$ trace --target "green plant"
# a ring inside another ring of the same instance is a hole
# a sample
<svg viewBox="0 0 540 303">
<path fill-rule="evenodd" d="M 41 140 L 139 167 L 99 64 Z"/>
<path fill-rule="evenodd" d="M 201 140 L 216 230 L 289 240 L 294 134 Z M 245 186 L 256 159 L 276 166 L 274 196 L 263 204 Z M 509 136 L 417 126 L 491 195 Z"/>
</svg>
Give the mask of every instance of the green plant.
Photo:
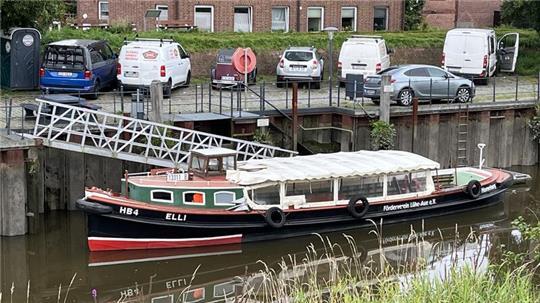
<svg viewBox="0 0 540 303">
<path fill-rule="evenodd" d="M 257 129 L 254 134 L 253 139 L 254 141 L 259 143 L 273 145 L 273 141 L 271 137 L 271 135 L 268 129 Z"/>
<path fill-rule="evenodd" d="M 371 145 L 373 150 L 388 150 L 394 148 L 394 139 L 396 135 L 396 131 L 394 125 L 383 121 L 378 120 L 370 124 L 371 128 L 371 134 L 370 132 L 371 141 Z"/>
<path fill-rule="evenodd" d="M 536 105 L 536 114 L 528 121 L 528 125 L 532 133 L 533 139 L 540 142 L 540 105 Z"/>
</svg>

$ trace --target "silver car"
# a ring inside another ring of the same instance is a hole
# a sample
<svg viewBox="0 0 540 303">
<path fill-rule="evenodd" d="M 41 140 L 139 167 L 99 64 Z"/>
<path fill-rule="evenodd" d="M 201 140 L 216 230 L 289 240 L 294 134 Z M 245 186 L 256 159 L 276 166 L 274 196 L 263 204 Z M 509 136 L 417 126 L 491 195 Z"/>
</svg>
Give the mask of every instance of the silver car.
<svg viewBox="0 0 540 303">
<path fill-rule="evenodd" d="M 276 68 L 277 81 L 275 86 L 282 87 L 288 81 L 311 82 L 311 87 L 319 89 L 323 75 L 324 60 L 319 55 L 316 48 L 310 47 L 290 47 L 280 56 L 280 60 Z"/>
<path fill-rule="evenodd" d="M 412 104 L 413 97 L 418 97 L 419 100 L 440 100 L 445 99 L 463 103 L 471 101 L 475 93 L 475 87 L 472 81 L 452 74 L 436 66 L 424 65 L 405 65 L 401 66 L 393 66 L 382 71 L 377 75 L 366 77 L 364 84 L 364 97 L 371 98 L 374 103 L 378 104 L 380 100 L 381 75 L 391 75 L 392 92 L 391 99 L 397 101 L 398 105 L 408 106 Z"/>
</svg>

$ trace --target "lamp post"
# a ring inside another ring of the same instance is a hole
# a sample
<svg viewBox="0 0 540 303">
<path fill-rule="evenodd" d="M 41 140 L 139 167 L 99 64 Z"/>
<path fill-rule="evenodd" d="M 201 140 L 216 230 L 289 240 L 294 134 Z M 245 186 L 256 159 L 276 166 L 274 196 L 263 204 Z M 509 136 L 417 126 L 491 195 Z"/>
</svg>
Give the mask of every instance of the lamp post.
<svg viewBox="0 0 540 303">
<path fill-rule="evenodd" d="M 339 30 L 335 27 L 327 27 L 322 30 L 326 32 L 327 32 L 328 36 L 329 50 L 329 71 L 330 69 L 329 76 L 329 105 L 332 106 L 332 100 L 333 78 L 333 39 L 334 33 L 338 31 Z"/>
</svg>

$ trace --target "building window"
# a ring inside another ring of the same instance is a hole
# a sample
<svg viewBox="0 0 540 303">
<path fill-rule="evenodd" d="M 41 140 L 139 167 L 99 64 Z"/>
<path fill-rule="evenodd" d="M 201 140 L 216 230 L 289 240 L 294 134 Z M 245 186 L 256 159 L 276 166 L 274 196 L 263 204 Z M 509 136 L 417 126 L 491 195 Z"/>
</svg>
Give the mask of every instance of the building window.
<svg viewBox="0 0 540 303">
<path fill-rule="evenodd" d="M 161 11 L 160 16 L 159 14 L 158 20 L 164 21 L 162 20 L 168 20 L 168 6 L 166 5 L 156 5 L 156 9 Z"/>
<path fill-rule="evenodd" d="M 205 194 L 202 192 L 184 192 L 183 196 L 184 204 L 191 205 L 205 205 Z"/>
<path fill-rule="evenodd" d="M 309 32 L 318 31 L 322 31 L 323 28 L 324 10 L 322 7 L 309 7 L 307 11 L 307 19 L 308 30 Z"/>
<path fill-rule="evenodd" d="M 152 190 L 151 193 L 151 200 L 152 202 L 156 202 L 173 203 L 174 199 L 173 198 L 173 192 L 164 190 Z"/>
<path fill-rule="evenodd" d="M 98 9 L 99 19 L 102 20 L 108 20 L 109 18 L 109 1 L 99 1 L 98 4 Z"/>
<path fill-rule="evenodd" d="M 356 31 L 356 7 L 343 7 L 341 10 L 341 26 L 343 31 Z"/>
<path fill-rule="evenodd" d="M 374 10 L 374 14 L 373 29 L 376 30 L 387 30 L 388 16 L 388 8 L 384 7 L 376 7 Z"/>
<path fill-rule="evenodd" d="M 252 30 L 252 20 L 251 7 L 235 7 L 234 10 L 234 31 L 237 32 L 251 32 Z"/>
<path fill-rule="evenodd" d="M 273 7 L 272 10 L 272 26 L 271 30 L 274 31 L 282 31 L 287 32 L 289 28 L 289 8 L 287 7 Z"/>
<path fill-rule="evenodd" d="M 213 32 L 214 30 L 214 21 L 213 6 L 195 6 L 195 24 L 193 25 L 197 26 L 197 29 L 201 31 Z"/>
<path fill-rule="evenodd" d="M 231 205 L 232 201 L 236 200 L 236 194 L 233 192 L 224 191 L 214 192 L 214 205 Z"/>
</svg>

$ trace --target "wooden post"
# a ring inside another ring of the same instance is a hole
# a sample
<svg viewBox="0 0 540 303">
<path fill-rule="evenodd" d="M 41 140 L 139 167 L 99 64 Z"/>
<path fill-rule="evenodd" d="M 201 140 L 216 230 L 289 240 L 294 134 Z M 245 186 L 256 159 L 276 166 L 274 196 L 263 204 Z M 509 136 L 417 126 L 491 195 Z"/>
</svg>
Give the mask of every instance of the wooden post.
<svg viewBox="0 0 540 303">
<path fill-rule="evenodd" d="M 414 154 L 415 150 L 415 142 L 417 138 L 417 134 L 418 114 L 418 97 L 415 96 L 413 99 L 413 114 L 412 119 L 413 123 L 412 124 L 412 139 L 411 150 Z"/>
<path fill-rule="evenodd" d="M 155 80 L 151 82 L 150 89 L 150 97 L 152 105 L 152 112 L 148 112 L 148 118 L 152 121 L 159 123 L 163 122 L 162 121 L 161 116 L 161 106 L 163 99 L 163 87 L 161 82 L 157 80 Z"/>
<path fill-rule="evenodd" d="M 298 83 L 294 81 L 292 88 L 293 95 L 292 98 L 292 114 L 293 118 L 292 125 L 292 145 L 293 143 L 292 150 L 297 151 L 298 129 L 298 98 Z"/>
<path fill-rule="evenodd" d="M 380 91 L 380 100 L 379 119 L 384 122 L 389 123 L 390 119 L 390 101 L 391 89 L 392 87 L 390 81 L 390 75 L 382 75 Z"/>
</svg>

